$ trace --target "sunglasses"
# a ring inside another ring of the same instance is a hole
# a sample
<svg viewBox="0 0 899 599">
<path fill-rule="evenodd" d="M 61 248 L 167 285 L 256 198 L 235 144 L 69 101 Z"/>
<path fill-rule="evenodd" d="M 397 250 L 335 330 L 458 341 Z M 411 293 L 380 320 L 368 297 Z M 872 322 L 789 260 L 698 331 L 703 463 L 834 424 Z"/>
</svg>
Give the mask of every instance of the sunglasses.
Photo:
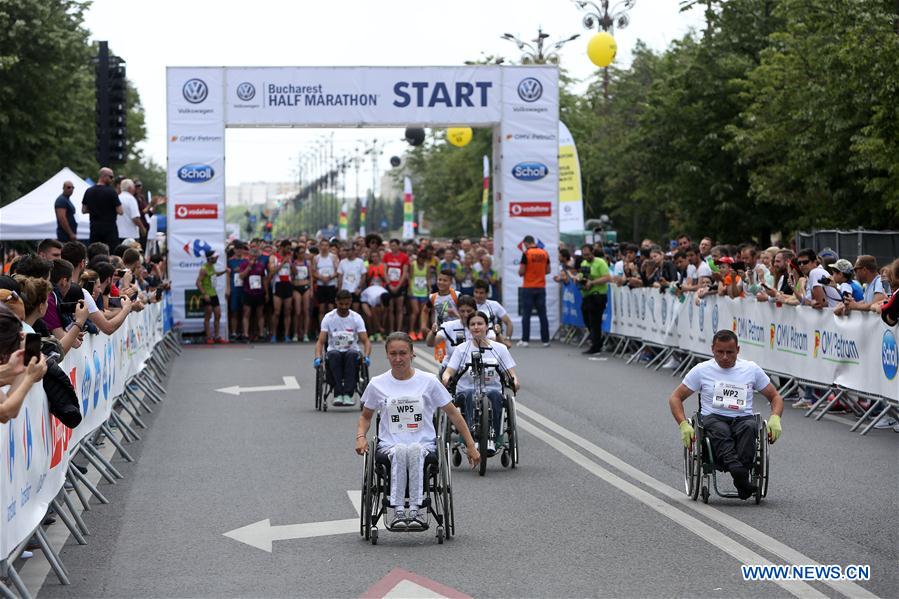
<svg viewBox="0 0 899 599">
<path fill-rule="evenodd" d="M 804 265 L 808 264 L 812 261 L 808 260 L 797 260 L 797 264 L 801 266 Z"/>
<path fill-rule="evenodd" d="M 21 301 L 21 299 L 18 293 L 12 290 L 2 289 L 0 292 L 0 301 L 7 303 L 13 303 Z"/>
</svg>

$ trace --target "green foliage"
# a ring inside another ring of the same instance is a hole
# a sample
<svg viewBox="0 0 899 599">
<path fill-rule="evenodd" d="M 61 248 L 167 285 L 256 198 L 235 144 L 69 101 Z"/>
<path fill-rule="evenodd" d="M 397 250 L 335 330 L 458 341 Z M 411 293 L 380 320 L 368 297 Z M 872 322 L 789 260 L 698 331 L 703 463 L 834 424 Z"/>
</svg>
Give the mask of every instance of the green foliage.
<svg viewBox="0 0 899 599">
<path fill-rule="evenodd" d="M 90 43 L 89 34 L 83 23 L 89 2 L 73 0 L 0 0 L 0 166 L 0 205 L 13 201 L 38 185 L 66 165 L 83 177 L 96 178 L 98 167 L 95 156 L 95 69 L 93 60 L 97 54 L 97 46 Z M 136 144 L 146 138 L 141 104 L 135 89 L 129 88 L 128 142 L 130 159 L 116 171 L 141 180 L 151 192 L 165 194 L 165 174 L 162 168 L 143 157 Z"/>
</svg>

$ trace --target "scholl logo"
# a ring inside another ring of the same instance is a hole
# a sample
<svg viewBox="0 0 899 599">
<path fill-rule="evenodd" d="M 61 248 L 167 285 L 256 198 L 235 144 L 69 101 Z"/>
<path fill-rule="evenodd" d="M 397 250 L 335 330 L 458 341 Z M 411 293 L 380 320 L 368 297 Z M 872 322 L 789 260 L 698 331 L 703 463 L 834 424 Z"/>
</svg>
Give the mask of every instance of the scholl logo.
<svg viewBox="0 0 899 599">
<path fill-rule="evenodd" d="M 519 84 L 517 90 L 519 97 L 524 101 L 530 103 L 537 101 L 542 97 L 543 87 L 539 80 L 533 77 L 529 77 L 522 80 Z"/>
<path fill-rule="evenodd" d="M 899 369 L 899 351 L 895 337 L 891 330 L 885 330 L 882 340 L 882 363 L 884 374 L 888 380 L 893 380 L 896 376 Z"/>
<path fill-rule="evenodd" d="M 512 170 L 513 177 L 519 180 L 526 181 L 537 181 L 548 175 L 548 167 L 542 163 L 536 162 L 522 162 L 514 166 Z"/>
<path fill-rule="evenodd" d="M 92 377 L 91 376 L 91 364 L 89 356 L 85 356 L 85 359 L 83 372 L 81 389 L 82 415 L 87 417 L 90 406 L 90 397 Z"/>
<path fill-rule="evenodd" d="M 238 85 L 236 92 L 239 99 L 246 102 L 252 100 L 255 96 L 256 91 L 254 85 L 248 82 L 244 82 Z"/>
<path fill-rule="evenodd" d="M 94 350 L 93 355 L 94 372 L 95 378 L 93 389 L 93 408 L 96 409 L 99 402 L 102 384 L 102 379 L 103 373 L 101 367 L 101 362 L 98 353 Z"/>
<path fill-rule="evenodd" d="M 201 183 L 211 180 L 214 176 L 214 171 L 211 166 L 200 164 L 188 164 L 181 167 L 178 171 L 177 175 L 180 180 L 189 183 Z"/>
<path fill-rule="evenodd" d="M 185 83 L 182 89 L 182 93 L 185 100 L 193 104 L 198 104 L 203 102 L 208 96 L 208 88 L 206 84 L 202 79 L 192 78 Z"/>
</svg>

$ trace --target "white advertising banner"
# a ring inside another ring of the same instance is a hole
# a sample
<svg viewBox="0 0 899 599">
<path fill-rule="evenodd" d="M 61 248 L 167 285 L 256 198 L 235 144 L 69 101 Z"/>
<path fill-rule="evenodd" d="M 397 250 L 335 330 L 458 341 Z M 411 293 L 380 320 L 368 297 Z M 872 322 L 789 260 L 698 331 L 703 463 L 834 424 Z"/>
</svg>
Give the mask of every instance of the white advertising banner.
<svg viewBox="0 0 899 599">
<path fill-rule="evenodd" d="M 169 68 L 168 73 L 168 187 L 167 218 L 170 274 L 173 286 L 173 314 L 175 323 L 183 330 L 188 332 L 203 330 L 203 309 L 194 305 L 201 300 L 195 284 L 199 268 L 205 261 L 205 251 L 212 248 L 219 252 L 218 270 L 224 270 L 225 208 L 224 162 L 225 158 L 224 131 L 225 125 L 224 70 L 220 68 Z M 225 285 L 223 279 L 217 279 L 216 284 L 221 304 L 225 302 Z M 224 334 L 227 335 L 228 318 L 223 318 Z"/>
<path fill-rule="evenodd" d="M 638 338 L 651 343 L 675 347 L 702 355 L 711 356 L 711 339 L 718 329 L 729 329 L 737 334 L 742 358 L 754 361 L 767 371 L 825 384 L 835 383 L 846 388 L 895 400 L 899 399 L 899 356 L 896 331 L 885 326 L 877 315 L 869 313 L 853 313 L 848 317 L 838 317 L 828 310 L 815 310 L 809 307 L 777 306 L 773 303 L 709 296 L 697 301 L 691 293 L 681 301 L 670 293 L 660 294 L 658 289 L 632 289 L 613 286 L 613 310 L 612 333 Z"/>
<path fill-rule="evenodd" d="M 500 121 L 500 93 L 501 71 L 499 67 L 480 66 L 476 67 L 322 67 L 296 68 L 290 67 L 230 68 L 225 72 L 226 122 L 228 126 L 280 126 L 301 123 L 313 126 L 395 125 L 449 126 L 462 123 L 473 126 L 491 124 Z"/>
<path fill-rule="evenodd" d="M 503 70 L 503 112 L 498 145 L 501 159 L 499 171 L 500 189 L 494 209 L 495 219 L 495 233 L 502 233 L 502 267 L 503 303 L 515 323 L 515 332 L 521 332 L 521 316 L 519 291 L 522 281 L 518 269 L 524 248 L 522 241 L 527 234 L 533 236 L 537 245 L 549 253 L 552 271 L 546 278 L 546 302 L 551 336 L 558 326 L 560 315 L 559 285 L 551 278 L 557 273 L 559 232 L 558 192 L 559 188 L 558 155 L 558 72 L 556 68 L 538 67 L 516 67 Z M 534 312 L 531 317 L 531 337 L 536 338 L 539 331 L 538 317 Z"/>
<path fill-rule="evenodd" d="M 127 381 L 138 372 L 154 347 L 163 337 L 163 304 L 157 303 L 128 316 L 126 323 L 111 336 L 89 334 L 80 348 L 71 350 L 60 365 L 69 377 L 79 399 L 82 421 L 74 430 L 67 428 L 48 412 L 46 395 L 41 384 L 35 385 L 27 397 L 17 417 L 0 426 L 0 462 L 2 469 L 0 480 L 0 500 L 2 504 L 2 525 L 0 529 L 0 559 L 4 559 L 40 524 L 50 502 L 62 488 L 69 461 L 69 449 L 93 432 L 109 418 L 115 398 L 123 392 Z"/>
</svg>

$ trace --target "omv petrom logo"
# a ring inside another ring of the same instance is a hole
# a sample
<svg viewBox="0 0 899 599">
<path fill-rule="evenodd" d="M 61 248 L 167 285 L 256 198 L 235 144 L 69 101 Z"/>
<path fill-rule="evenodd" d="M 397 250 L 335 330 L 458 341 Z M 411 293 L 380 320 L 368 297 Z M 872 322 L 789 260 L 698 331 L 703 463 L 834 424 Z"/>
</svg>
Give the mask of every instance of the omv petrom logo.
<svg viewBox="0 0 899 599">
<path fill-rule="evenodd" d="M 186 81 L 182 89 L 182 95 L 187 102 L 194 104 L 202 103 L 208 97 L 208 86 L 204 81 L 198 78 L 193 78 Z"/>
<path fill-rule="evenodd" d="M 881 348 L 883 372 L 887 380 L 893 380 L 896 376 L 899 369 L 899 349 L 897 349 L 897 341 L 892 331 L 888 329 L 884 333 L 882 339 L 882 348 Z"/>
</svg>

